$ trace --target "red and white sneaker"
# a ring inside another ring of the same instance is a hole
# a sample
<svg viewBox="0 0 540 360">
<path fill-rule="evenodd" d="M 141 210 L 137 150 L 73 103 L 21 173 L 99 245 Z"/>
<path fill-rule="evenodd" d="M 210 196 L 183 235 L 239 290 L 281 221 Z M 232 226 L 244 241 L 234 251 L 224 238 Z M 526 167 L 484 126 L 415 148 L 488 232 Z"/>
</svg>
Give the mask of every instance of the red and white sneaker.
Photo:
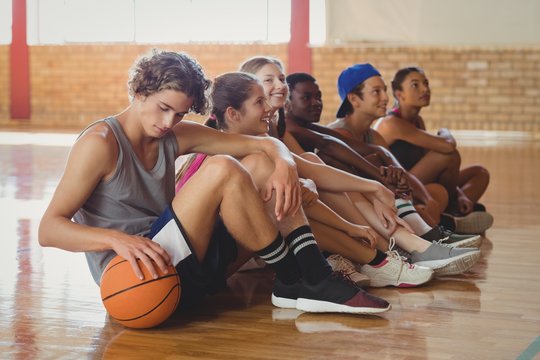
<svg viewBox="0 0 540 360">
<path fill-rule="evenodd" d="M 391 309 L 391 305 L 385 300 L 370 294 L 358 287 L 347 277 L 340 272 L 333 272 L 329 276 L 319 283 L 314 285 L 308 284 L 304 282 L 296 304 L 297 309 L 308 312 L 333 312 L 359 314 L 375 314 L 385 312 Z"/>
<path fill-rule="evenodd" d="M 346 276 L 341 272 L 333 272 L 320 282 L 316 284 L 309 284 L 302 280 L 300 280 L 294 284 L 286 285 L 282 283 L 277 279 L 275 281 L 272 296 L 272 302 L 275 306 L 283 308 L 295 308 L 306 312 L 329 313 L 375 314 L 385 312 L 391 309 L 391 305 L 385 300 L 369 294 L 357 286 Z"/>
<path fill-rule="evenodd" d="M 434 276 L 434 272 L 432 268 L 407 263 L 393 248 L 395 243 L 391 237 L 390 242 L 390 249 L 387 253 L 387 258 L 381 264 L 374 266 L 365 264 L 361 268 L 361 272 L 367 275 L 370 279 L 370 286 L 375 287 L 395 286 L 396 287 L 415 287 L 423 284 L 431 280 Z"/>
</svg>

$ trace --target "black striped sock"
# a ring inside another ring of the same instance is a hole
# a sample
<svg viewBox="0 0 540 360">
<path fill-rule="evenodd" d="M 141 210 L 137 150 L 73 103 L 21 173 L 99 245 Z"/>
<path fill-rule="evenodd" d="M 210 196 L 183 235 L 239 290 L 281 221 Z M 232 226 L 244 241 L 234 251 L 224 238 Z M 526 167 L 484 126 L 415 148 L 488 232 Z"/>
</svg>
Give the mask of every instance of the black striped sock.
<svg viewBox="0 0 540 360">
<path fill-rule="evenodd" d="M 374 259 L 368 263 L 368 265 L 375 266 L 376 266 L 382 263 L 387 257 L 386 253 L 383 252 L 378 249 L 376 249 L 376 255 Z"/>
<path fill-rule="evenodd" d="M 297 261 L 285 243 L 281 235 L 279 232 L 274 241 L 262 250 L 257 251 L 258 256 L 274 268 L 278 279 L 285 284 L 292 284 L 296 282 L 300 279 L 300 270 Z"/>
<path fill-rule="evenodd" d="M 302 276 L 308 284 L 315 284 L 321 281 L 329 275 L 332 271 L 330 266 L 322 255 L 313 235 L 311 229 L 307 224 L 294 230 L 286 237 L 285 242 L 287 243 L 297 259 Z"/>
</svg>

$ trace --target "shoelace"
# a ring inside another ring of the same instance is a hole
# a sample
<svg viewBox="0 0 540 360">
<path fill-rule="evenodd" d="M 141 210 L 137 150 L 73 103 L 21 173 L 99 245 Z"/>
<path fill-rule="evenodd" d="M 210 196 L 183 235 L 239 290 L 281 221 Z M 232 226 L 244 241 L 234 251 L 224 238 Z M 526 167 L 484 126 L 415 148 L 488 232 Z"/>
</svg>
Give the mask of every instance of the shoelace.
<svg viewBox="0 0 540 360">
<path fill-rule="evenodd" d="M 453 247 L 452 245 L 445 242 L 448 238 L 445 238 L 438 240 L 432 243 L 435 243 L 443 247 L 453 249 Z"/>
<path fill-rule="evenodd" d="M 333 271 L 331 275 L 332 278 L 337 279 L 344 282 L 356 287 L 356 285 L 349 275 L 347 274 L 342 270 L 336 270 L 338 271 Z"/>
<path fill-rule="evenodd" d="M 395 239 L 394 237 L 390 237 L 389 245 L 389 249 L 386 253 L 388 257 L 394 258 L 398 260 L 400 263 L 400 267 L 399 272 L 397 275 L 397 279 L 400 279 L 403 271 L 404 266 L 408 266 L 411 270 L 414 266 L 414 265 L 407 262 L 406 263 L 406 258 L 400 255 L 397 250 L 394 250 L 395 244 Z"/>
<path fill-rule="evenodd" d="M 347 273 L 345 274 L 350 274 L 356 272 L 356 269 L 352 263 L 352 262 L 346 259 L 340 255 L 333 255 L 332 257 L 335 262 L 338 266 L 337 265 L 338 270 L 336 271 L 342 271 Z"/>
<path fill-rule="evenodd" d="M 452 232 L 448 230 L 441 226 L 439 226 L 440 233 L 441 233 L 443 237 L 438 241 L 441 242 L 445 242 L 449 240 L 451 235 L 453 234 Z"/>
<path fill-rule="evenodd" d="M 387 252 L 386 251 L 387 256 L 398 259 L 399 260 L 402 262 L 406 262 L 406 258 L 400 255 L 396 248 L 395 250 L 394 247 L 396 246 L 394 237 L 390 237 L 389 244 L 389 248 Z"/>
</svg>

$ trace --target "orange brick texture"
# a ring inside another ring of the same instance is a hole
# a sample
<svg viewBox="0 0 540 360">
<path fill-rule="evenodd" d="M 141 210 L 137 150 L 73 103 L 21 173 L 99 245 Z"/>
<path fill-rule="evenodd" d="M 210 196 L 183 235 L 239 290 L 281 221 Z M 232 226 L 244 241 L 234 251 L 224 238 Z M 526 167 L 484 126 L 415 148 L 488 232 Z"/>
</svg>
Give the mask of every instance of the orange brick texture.
<svg viewBox="0 0 540 360">
<path fill-rule="evenodd" d="M 464 130 L 507 130 L 540 133 L 540 47 L 381 47 L 359 45 L 338 47 L 330 46 L 313 48 L 313 73 L 322 88 L 325 106 L 321 123 L 331 122 L 339 103 L 336 86 L 336 79 L 342 69 L 356 62 L 370 62 L 380 70 L 389 87 L 391 78 L 397 69 L 412 65 L 424 68 L 430 80 L 432 91 L 432 104 L 422 112 L 428 127 L 433 129 L 441 127 Z M 31 106 L 32 118 L 29 125 L 34 128 L 56 128 L 80 130 L 94 120 L 121 111 L 128 103 L 126 87 L 128 69 L 136 57 L 146 52 L 153 46 L 145 45 L 114 45 L 31 46 L 30 51 Z M 241 61 L 258 54 L 280 57 L 287 66 L 287 44 L 269 45 L 255 44 L 170 44 L 158 46 L 164 49 L 187 52 L 197 58 L 211 78 L 223 72 L 236 70 Z M 9 118 L 9 46 L 0 46 L 0 127 L 17 127 L 20 122 Z M 203 117 L 192 117 L 195 121 L 201 121 Z"/>
<path fill-rule="evenodd" d="M 432 93 L 431 105 L 422 112 L 427 126 L 432 129 L 443 127 L 462 130 L 487 130 L 540 132 L 540 47 L 517 48 L 439 47 L 385 47 L 348 47 L 322 47 L 313 49 L 313 74 L 317 78 L 322 89 L 325 108 L 321 122 L 326 123 L 334 120 L 335 112 L 340 103 L 336 85 L 337 78 L 342 69 L 354 63 L 370 62 L 380 71 L 387 85 L 390 99 L 389 108 L 393 103 L 390 81 L 399 68 L 410 66 L 419 66 L 424 69 L 430 81 Z"/>
</svg>

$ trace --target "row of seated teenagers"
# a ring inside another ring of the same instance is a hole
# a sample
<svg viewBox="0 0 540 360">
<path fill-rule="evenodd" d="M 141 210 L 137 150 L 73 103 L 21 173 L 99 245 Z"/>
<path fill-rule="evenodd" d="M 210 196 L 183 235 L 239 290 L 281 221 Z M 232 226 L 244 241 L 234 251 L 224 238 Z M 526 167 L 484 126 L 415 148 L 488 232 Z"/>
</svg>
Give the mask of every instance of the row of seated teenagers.
<svg viewBox="0 0 540 360">
<path fill-rule="evenodd" d="M 223 90 L 231 87 L 235 74 L 226 74 L 216 79 L 211 99 L 214 104 L 214 110 L 208 122 L 223 131 L 255 135 L 265 132 L 282 139 L 291 150 L 299 154 L 308 151 L 318 150 L 318 154 L 324 156 L 320 148 L 325 148 L 329 154 L 339 157 L 340 155 L 328 147 L 338 144 L 334 148 L 343 147 L 361 161 L 363 157 L 336 138 L 301 126 L 300 130 L 304 133 L 299 139 L 303 149 L 288 132 L 298 124 L 318 122 L 322 109 L 321 94 L 314 78 L 307 74 L 294 74 L 287 77 L 288 87 L 285 83 L 282 64 L 277 59 L 265 57 L 256 57 L 246 61 L 239 70 L 255 74 L 262 83 L 268 100 L 272 108 L 286 111 L 276 111 L 267 130 L 251 126 L 249 120 L 231 119 L 224 115 L 224 109 L 217 111 L 215 104 L 232 103 L 223 100 L 227 93 Z M 315 211 L 310 207 L 306 211 L 321 249 L 333 254 L 328 259 L 334 270 L 345 270 L 358 284 L 370 281 L 355 270 L 360 267 L 363 273 L 369 273 L 372 286 L 406 286 L 417 285 L 427 281 L 425 274 L 414 279 L 414 275 L 399 277 L 402 266 L 377 267 L 369 264 L 375 257 L 374 253 L 370 255 L 355 240 L 339 232 L 329 233 L 328 228 L 321 227 L 326 220 L 311 214 Z M 414 255 L 409 257 L 418 265 L 436 266 L 436 275 L 465 272 L 470 267 L 456 266 L 468 258 L 462 254 L 437 251 L 428 251 L 430 259 L 420 259 L 414 256 L 421 250 L 426 254 L 428 243 L 400 228 L 393 238 L 401 248 L 405 248 Z M 437 226 L 429 226 L 418 214 L 410 202 L 402 199 L 397 199 L 396 203 L 400 216 L 410 223 L 416 233 L 431 241 L 439 241 L 443 239 L 454 247 L 479 246 L 480 236 L 460 235 L 452 234 Z M 356 217 L 342 208 L 322 191 L 319 196 L 335 210 L 353 223 L 369 224 L 388 240 L 391 236 L 382 229 L 375 216 L 370 216 L 369 202 L 356 203 L 361 213 Z M 183 176 L 179 182 L 180 188 L 204 160 L 204 156 L 198 156 L 193 162 L 187 161 L 179 173 Z M 399 185 L 394 186 L 391 180 L 379 175 L 379 166 L 368 164 L 374 171 L 368 174 L 399 191 Z M 360 76 L 366 76 L 365 66 L 368 66 L 368 75 L 378 73 L 369 65 L 359 65 L 352 68 L 356 70 L 360 67 Z M 376 106 L 378 114 L 385 114 L 387 98 L 383 101 L 379 100 Z M 381 241 L 381 248 L 392 253 L 392 246 Z M 431 249 L 446 250 L 439 244 L 432 244 Z M 287 113 L 287 127 L 284 126 L 284 113 Z M 325 184 L 316 181 L 317 187 L 324 188 Z M 355 243 L 361 248 L 351 250 Z M 421 266 L 415 269 L 417 273 L 421 273 Z M 357 75 L 349 83 L 359 80 Z M 234 88 L 240 88 L 239 83 L 234 83 Z M 359 172 L 351 171 L 356 174 L 365 175 Z M 348 167 L 340 167 L 350 171 Z"/>
<path fill-rule="evenodd" d="M 423 70 L 414 66 L 398 70 L 391 82 L 395 105 L 387 114 L 388 98 L 386 84 L 378 71 L 370 64 L 357 64 L 344 70 L 338 79 L 338 89 L 342 103 L 336 115 L 337 119 L 326 126 L 318 124 L 323 106 L 321 93 L 315 78 L 305 73 L 291 74 L 286 78 L 291 92 L 286 113 L 287 128 L 306 151 L 316 151 L 327 163 L 365 176 L 370 174 L 363 167 L 365 163 L 358 161 L 358 154 L 376 166 L 393 164 L 401 167 L 406 171 L 411 184 L 415 207 L 425 220 L 432 225 L 440 223 L 449 229 L 459 233 L 474 234 L 484 233 L 493 223 L 493 218 L 479 202 L 489 183 L 489 173 L 481 164 L 461 168 L 461 160 L 456 141 L 449 130 L 445 128 L 439 129 L 436 135 L 427 131 L 419 111 L 430 104 L 431 93 L 428 80 Z"/>
<path fill-rule="evenodd" d="M 276 270 L 271 302 L 276 306 L 314 312 L 380 313 L 390 310 L 390 304 L 355 285 L 340 272 L 334 272 L 323 257 L 303 212 L 300 182 L 295 162 L 286 146 L 276 139 L 223 133 L 197 123 L 182 120 L 187 112 L 204 114 L 209 105 L 207 91 L 211 83 L 197 60 L 184 53 L 154 50 L 136 61 L 130 71 L 128 83 L 129 104 L 123 111 L 92 123 L 83 131 L 71 149 L 63 174 L 40 223 L 38 237 L 41 245 L 73 252 L 84 252 L 94 281 L 99 285 L 105 268 L 118 255 L 127 260 L 138 279 L 145 280 L 148 275 L 155 279 L 159 277 L 157 269 L 166 274 L 171 264 L 180 276 L 182 289 L 179 307 L 185 311 L 201 305 L 201 299 L 221 288 L 226 277 L 255 254 Z M 179 192 L 175 192 L 175 161 L 181 155 L 201 152 L 210 156 Z M 260 92 L 248 105 L 258 122 L 270 112 L 261 85 L 257 82 Z M 267 173 L 256 173 L 265 178 L 263 196 L 241 162 L 255 164 Z M 386 190 L 379 184 L 365 180 L 363 185 L 369 185 L 385 201 Z M 229 115 L 242 115 L 232 105 L 227 107 Z M 243 96 L 234 86 L 227 93 Z M 146 268 L 149 274 L 143 275 L 142 268 Z"/>
</svg>

